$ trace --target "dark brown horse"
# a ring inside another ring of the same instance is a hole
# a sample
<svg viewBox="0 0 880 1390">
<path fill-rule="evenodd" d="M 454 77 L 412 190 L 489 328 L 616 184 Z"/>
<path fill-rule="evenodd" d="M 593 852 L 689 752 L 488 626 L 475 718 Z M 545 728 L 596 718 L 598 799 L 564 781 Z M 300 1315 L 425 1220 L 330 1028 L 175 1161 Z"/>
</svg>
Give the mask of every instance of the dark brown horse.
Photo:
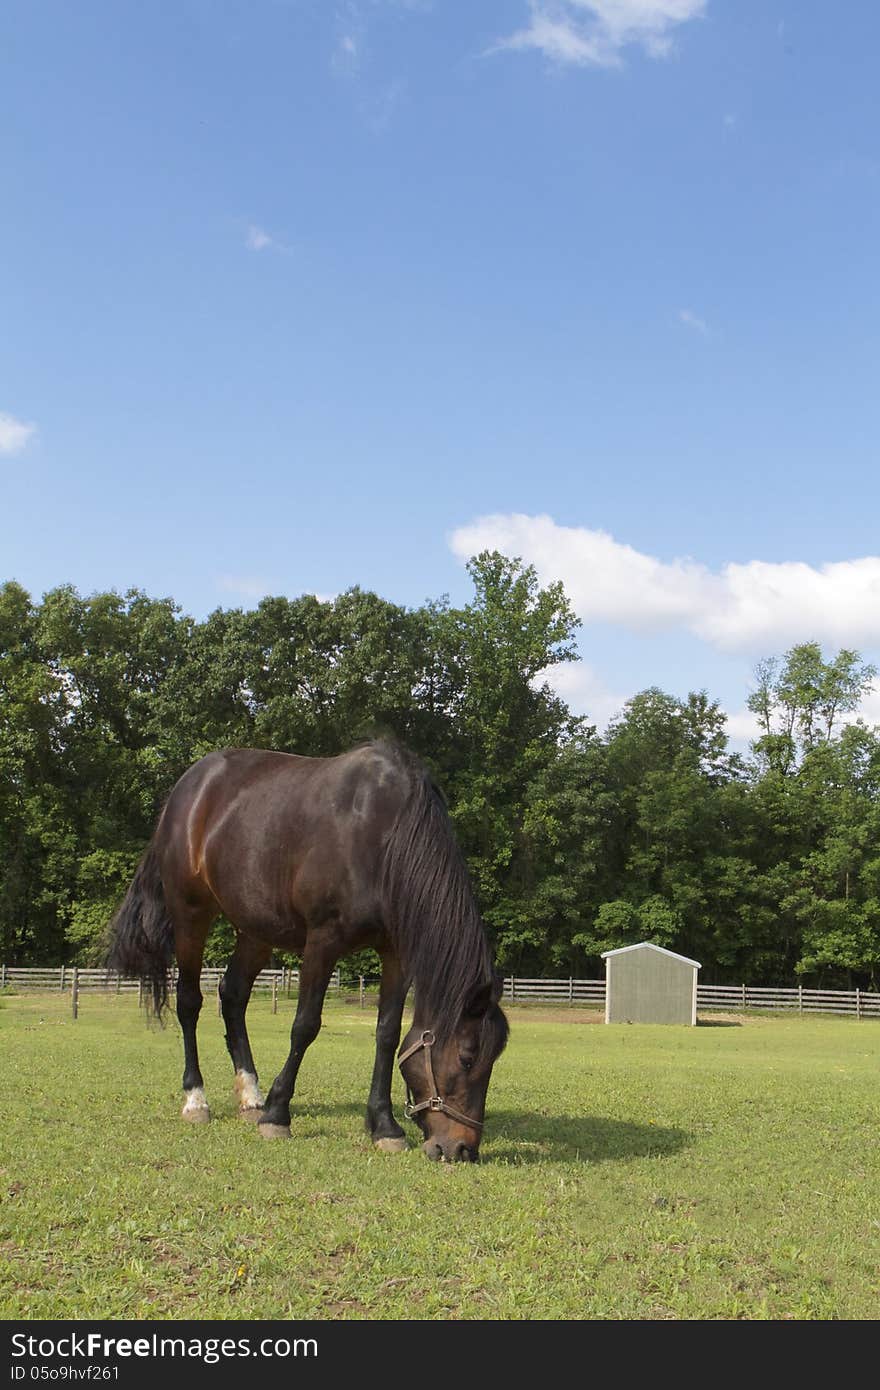
<svg viewBox="0 0 880 1390">
<path fill-rule="evenodd" d="M 389 1152 L 407 1147 L 391 1109 L 391 1079 L 407 989 L 415 988 L 414 1021 L 399 1054 L 409 1101 L 405 1112 L 419 1123 L 427 1156 L 451 1161 L 477 1158 L 491 1068 L 507 1040 L 507 1020 L 498 1005 L 500 987 L 462 856 L 457 847 L 442 797 L 419 762 L 401 747 L 381 740 L 334 758 L 311 758 L 258 750 L 232 749 L 210 754 L 191 767 L 174 787 L 112 927 L 111 968 L 146 979 L 157 1015 L 167 1006 L 169 966 L 178 961 L 177 1010 L 185 1046 L 183 1118 L 198 1122 L 210 1119 L 198 1060 L 196 1032 L 201 1003 L 200 976 L 204 944 L 212 923 L 222 911 L 237 929 L 237 943 L 219 989 L 240 1110 L 268 1137 L 290 1137 L 290 1103 L 303 1055 L 319 1032 L 325 992 L 338 959 L 365 946 L 376 947 L 382 962 L 375 1063 L 367 1107 L 367 1128 L 377 1146 Z M 244 1020 L 253 982 L 275 947 L 301 954 L 299 995 L 288 1059 L 263 1102 Z"/>
</svg>

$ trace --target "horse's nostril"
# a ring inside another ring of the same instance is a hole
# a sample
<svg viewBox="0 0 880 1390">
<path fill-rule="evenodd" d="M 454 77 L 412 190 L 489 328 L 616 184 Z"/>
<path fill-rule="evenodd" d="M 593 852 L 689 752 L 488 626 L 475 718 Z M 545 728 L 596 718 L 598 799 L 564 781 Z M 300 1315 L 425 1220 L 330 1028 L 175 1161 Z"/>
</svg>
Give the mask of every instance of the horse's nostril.
<svg viewBox="0 0 880 1390">
<path fill-rule="evenodd" d="M 436 1141 L 430 1140 L 426 1140 L 421 1147 L 426 1156 L 433 1161 L 438 1161 L 444 1156 L 442 1147 Z"/>
</svg>

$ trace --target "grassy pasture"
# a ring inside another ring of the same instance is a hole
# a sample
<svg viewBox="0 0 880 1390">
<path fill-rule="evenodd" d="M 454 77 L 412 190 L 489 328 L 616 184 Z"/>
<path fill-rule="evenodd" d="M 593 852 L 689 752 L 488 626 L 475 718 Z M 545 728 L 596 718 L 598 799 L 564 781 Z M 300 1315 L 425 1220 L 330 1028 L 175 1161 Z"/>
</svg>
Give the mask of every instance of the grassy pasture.
<svg viewBox="0 0 880 1390">
<path fill-rule="evenodd" d="M 428 1163 L 416 1148 L 397 1156 L 374 1153 L 361 1126 L 371 1065 L 374 1012 L 340 1002 L 327 1005 L 322 1033 L 304 1064 L 294 1105 L 293 1141 L 267 1143 L 235 1116 L 222 1028 L 209 1000 L 201 1026 L 203 1069 L 215 1120 L 194 1128 L 178 1120 L 181 1049 L 177 1028 L 148 1031 L 132 997 L 85 995 L 77 1023 L 60 996 L 8 996 L 0 1001 L 5 1080 L 0 1148 L 0 1315 L 6 1318 L 731 1319 L 873 1319 L 880 1303 L 880 1025 L 846 1019 L 751 1016 L 711 1019 L 697 1029 L 594 1026 L 599 1016 L 579 1010 L 512 1007 L 512 1040 L 492 1079 L 483 1165 L 450 1167 Z M 285 1056 L 291 1006 L 256 999 L 248 1017 L 263 1080 L 269 1080 Z"/>
</svg>

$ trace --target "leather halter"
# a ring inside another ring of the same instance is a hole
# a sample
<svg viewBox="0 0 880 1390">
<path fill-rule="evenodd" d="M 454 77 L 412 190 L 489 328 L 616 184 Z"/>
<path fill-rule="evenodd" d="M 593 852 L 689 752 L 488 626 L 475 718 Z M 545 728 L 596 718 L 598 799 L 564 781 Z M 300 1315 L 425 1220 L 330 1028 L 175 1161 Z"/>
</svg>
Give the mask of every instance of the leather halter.
<svg viewBox="0 0 880 1390">
<path fill-rule="evenodd" d="M 414 1103 L 408 1081 L 406 1085 L 407 1099 L 404 1109 L 405 1117 L 411 1119 L 424 1110 L 442 1111 L 461 1123 L 478 1130 L 483 1129 L 483 1122 L 468 1117 L 452 1106 L 439 1095 L 431 1060 L 431 1050 L 437 1040 L 432 1030 L 424 1030 L 417 1041 L 399 1055 L 398 1064 L 402 1068 L 403 1063 L 419 1050 L 424 1049 L 427 1075 L 430 1092 L 429 1098 L 419 1103 Z"/>
</svg>

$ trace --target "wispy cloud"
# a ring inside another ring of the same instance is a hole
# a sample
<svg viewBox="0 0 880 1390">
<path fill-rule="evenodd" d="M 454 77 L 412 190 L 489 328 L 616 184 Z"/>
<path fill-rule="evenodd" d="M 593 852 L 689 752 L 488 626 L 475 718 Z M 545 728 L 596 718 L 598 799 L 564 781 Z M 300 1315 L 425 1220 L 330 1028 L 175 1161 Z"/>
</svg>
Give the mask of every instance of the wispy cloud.
<svg viewBox="0 0 880 1390">
<path fill-rule="evenodd" d="M 390 126 L 407 91 L 406 79 L 396 78 L 364 96 L 360 104 L 360 111 L 367 126 L 376 134 L 381 134 Z"/>
<path fill-rule="evenodd" d="M 339 78 L 352 78 L 358 75 L 368 55 L 368 23 L 361 0 L 346 0 L 336 8 L 334 20 L 335 41 L 330 63 L 332 72 Z"/>
<path fill-rule="evenodd" d="M 673 47 L 673 33 L 678 26 L 705 15 L 707 0 L 528 0 L 529 20 L 525 27 L 498 41 L 491 50 L 538 51 L 552 62 L 564 65 L 614 67 L 621 66 L 623 51 L 630 46 L 639 47 L 654 59 L 668 56 Z"/>
<path fill-rule="evenodd" d="M 37 429 L 36 425 L 20 421 L 10 414 L 0 412 L 0 454 L 15 454 L 21 451 L 35 434 Z"/>
<path fill-rule="evenodd" d="M 274 587 L 270 581 L 261 576 L 251 575 L 232 575 L 226 574 L 218 577 L 216 582 L 218 590 L 240 597 L 251 599 L 260 599 L 272 592 Z"/>
<path fill-rule="evenodd" d="M 704 336 L 709 336 L 709 329 L 706 321 L 689 309 L 683 308 L 678 311 L 678 319 L 682 324 Z"/>
<path fill-rule="evenodd" d="M 355 0 L 350 0 L 336 15 L 336 36 L 330 67 L 335 76 L 348 84 L 354 96 L 355 108 L 363 123 L 375 134 L 382 135 L 392 123 L 407 90 L 407 81 L 397 76 L 381 83 L 371 71 L 374 54 L 369 33 L 369 17 L 363 4 Z M 387 10 L 420 13 L 427 8 L 421 0 L 373 0 L 374 9 L 381 4 Z"/>
<path fill-rule="evenodd" d="M 810 639 L 836 646 L 880 646 L 880 556 L 868 556 L 816 566 L 803 562 L 754 561 L 726 564 L 716 571 L 690 557 L 664 561 L 619 542 L 605 531 L 557 525 L 551 517 L 509 514 L 484 517 L 455 531 L 449 543 L 462 560 L 484 549 L 495 549 L 533 564 L 544 582 L 561 579 L 577 613 L 585 622 L 615 624 L 630 632 L 646 634 L 677 630 L 692 634 L 716 650 L 761 656 Z"/>
<path fill-rule="evenodd" d="M 246 248 L 257 253 L 267 250 L 286 252 L 290 250 L 289 246 L 261 226 L 255 223 L 249 223 L 246 230 L 245 241 Z"/>
<path fill-rule="evenodd" d="M 331 68 L 334 73 L 341 76 L 353 76 L 360 65 L 362 54 L 362 41 L 359 35 L 347 30 L 338 34 L 331 61 Z"/>
</svg>

